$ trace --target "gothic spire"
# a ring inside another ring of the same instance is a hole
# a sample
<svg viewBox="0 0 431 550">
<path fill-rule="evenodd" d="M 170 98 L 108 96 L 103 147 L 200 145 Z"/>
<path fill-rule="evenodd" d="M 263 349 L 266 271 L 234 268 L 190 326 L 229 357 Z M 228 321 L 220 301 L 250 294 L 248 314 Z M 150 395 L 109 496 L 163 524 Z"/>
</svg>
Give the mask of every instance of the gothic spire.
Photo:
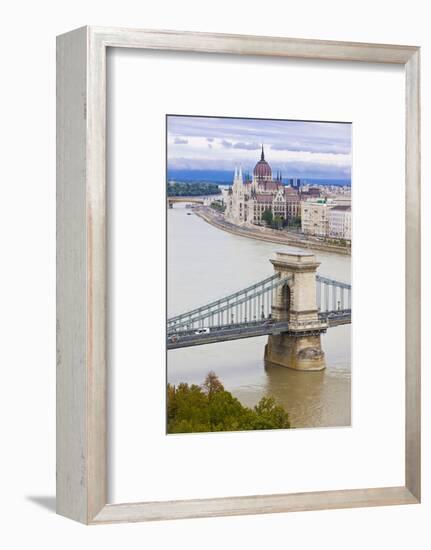
<svg viewBox="0 0 431 550">
<path fill-rule="evenodd" d="M 261 159 L 263 161 L 265 160 L 264 153 L 264 148 L 262 143 Z"/>
</svg>

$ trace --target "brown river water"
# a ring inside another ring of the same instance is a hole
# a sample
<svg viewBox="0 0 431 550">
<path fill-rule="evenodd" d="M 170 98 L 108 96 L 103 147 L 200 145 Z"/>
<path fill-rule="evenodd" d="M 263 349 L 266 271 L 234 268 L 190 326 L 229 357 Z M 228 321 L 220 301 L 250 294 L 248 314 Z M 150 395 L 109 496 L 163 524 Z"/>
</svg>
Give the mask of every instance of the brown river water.
<svg viewBox="0 0 431 550">
<path fill-rule="evenodd" d="M 167 380 L 174 385 L 183 382 L 201 384 L 210 369 L 217 374 L 226 388 L 245 405 L 253 406 L 264 396 L 273 396 L 289 413 L 292 425 L 297 428 L 314 427 L 348 426 L 351 420 L 351 325 L 345 325 L 329 329 L 322 337 L 322 346 L 326 356 L 327 368 L 320 372 L 300 372 L 277 366 L 265 366 L 263 359 L 266 336 L 168 351 Z M 210 225 L 194 214 L 192 210 L 180 204 L 168 210 L 168 316 L 192 309 L 240 289 L 260 280 L 274 272 L 269 260 L 277 250 L 288 249 L 280 245 L 233 235 Z M 342 255 L 316 252 L 316 256 L 321 263 L 319 273 L 347 282 L 351 280 L 351 257 Z"/>
</svg>

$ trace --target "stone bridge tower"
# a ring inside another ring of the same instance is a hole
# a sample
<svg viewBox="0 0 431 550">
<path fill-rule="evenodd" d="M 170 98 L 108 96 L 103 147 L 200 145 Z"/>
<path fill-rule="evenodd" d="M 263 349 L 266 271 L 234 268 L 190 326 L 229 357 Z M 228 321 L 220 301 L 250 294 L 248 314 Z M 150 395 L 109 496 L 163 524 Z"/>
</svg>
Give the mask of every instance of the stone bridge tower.
<svg viewBox="0 0 431 550">
<path fill-rule="evenodd" d="M 286 252 L 277 252 L 275 259 L 271 260 L 275 270 L 280 276 L 289 278 L 287 283 L 277 288 L 272 307 L 272 318 L 276 321 L 288 321 L 288 331 L 270 335 L 265 350 L 265 361 L 271 363 L 298 370 L 309 371 L 321 370 L 325 368 L 325 356 L 321 347 L 321 334 L 327 330 L 327 323 L 319 320 L 316 296 L 316 271 L 320 264 L 313 253 L 297 249 Z"/>
</svg>

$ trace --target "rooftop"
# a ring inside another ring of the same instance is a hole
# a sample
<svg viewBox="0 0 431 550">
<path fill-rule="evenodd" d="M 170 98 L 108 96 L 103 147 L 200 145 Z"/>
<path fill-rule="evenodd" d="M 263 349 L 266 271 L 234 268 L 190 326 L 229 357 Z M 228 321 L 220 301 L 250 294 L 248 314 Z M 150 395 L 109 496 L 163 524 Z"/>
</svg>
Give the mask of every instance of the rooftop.
<svg viewBox="0 0 431 550">
<path fill-rule="evenodd" d="M 321 264 L 316 261 L 316 257 L 314 253 L 307 251 L 303 249 L 292 247 L 286 247 L 285 251 L 277 251 L 274 259 L 269 260 L 276 266 L 279 265 L 283 265 L 287 267 L 292 267 L 301 265 L 312 266 L 316 267 Z"/>
<path fill-rule="evenodd" d="M 257 193 L 259 194 L 256 194 L 256 201 L 260 203 L 260 202 L 265 203 L 272 203 L 273 197 L 271 196 L 273 195 Z"/>
<path fill-rule="evenodd" d="M 331 208 L 331 211 L 351 211 L 351 206 L 349 205 L 338 205 Z"/>
<path fill-rule="evenodd" d="M 292 247 L 286 246 L 285 250 L 281 251 L 282 250 L 276 250 L 276 255 L 282 257 L 287 255 L 302 256 L 314 256 L 314 253 L 297 247 Z"/>
</svg>

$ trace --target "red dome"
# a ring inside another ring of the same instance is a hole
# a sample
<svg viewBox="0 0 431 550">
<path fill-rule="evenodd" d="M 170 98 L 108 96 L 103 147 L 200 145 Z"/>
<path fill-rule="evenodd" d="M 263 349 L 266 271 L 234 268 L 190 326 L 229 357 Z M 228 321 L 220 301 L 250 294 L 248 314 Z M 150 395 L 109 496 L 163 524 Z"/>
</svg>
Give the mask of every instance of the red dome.
<svg viewBox="0 0 431 550">
<path fill-rule="evenodd" d="M 254 175 L 259 178 L 270 178 L 272 177 L 272 173 L 271 169 L 269 165 L 265 160 L 260 160 L 256 165 L 253 172 Z"/>
<path fill-rule="evenodd" d="M 272 177 L 272 171 L 270 165 L 265 161 L 264 154 L 263 145 L 262 147 L 261 160 L 257 163 L 255 167 L 253 172 L 254 176 L 260 179 L 271 179 Z"/>
</svg>

